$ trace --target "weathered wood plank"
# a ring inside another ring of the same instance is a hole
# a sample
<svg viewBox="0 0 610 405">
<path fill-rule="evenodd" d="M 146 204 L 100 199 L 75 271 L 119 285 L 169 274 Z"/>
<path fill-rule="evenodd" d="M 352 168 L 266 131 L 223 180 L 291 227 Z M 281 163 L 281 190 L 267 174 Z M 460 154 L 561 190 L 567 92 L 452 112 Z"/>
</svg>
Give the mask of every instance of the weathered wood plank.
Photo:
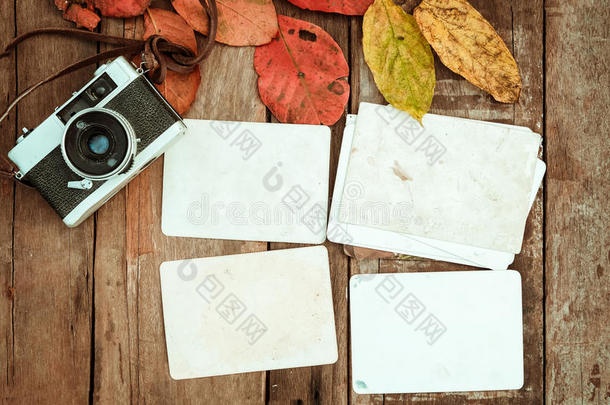
<svg viewBox="0 0 610 405">
<path fill-rule="evenodd" d="M 96 262 L 96 274 L 101 276 L 96 281 L 96 360 L 102 363 L 96 369 L 94 401 L 102 403 L 110 402 L 179 403 L 226 403 L 261 404 L 265 398 L 265 373 L 258 373 L 183 381 L 174 381 L 169 376 L 163 324 L 159 278 L 159 265 L 166 260 L 170 260 L 266 250 L 267 243 L 171 238 L 162 235 L 160 228 L 163 163 L 160 159 L 128 185 L 127 189 L 110 202 L 99 214 L 98 243 L 105 251 L 99 255 L 109 261 L 105 266 Z M 188 116 L 194 118 L 258 121 L 266 120 L 266 111 L 256 96 L 255 75 L 251 66 L 253 49 L 218 46 L 207 61 L 202 64 L 202 83 L 197 99 Z M 125 22 L 124 32 L 127 37 L 140 37 L 142 30 L 142 18 Z M 104 27 L 113 33 L 121 30 L 120 26 L 110 23 Z M 156 0 L 153 6 L 168 8 L 170 3 Z"/>
<path fill-rule="evenodd" d="M 93 217 L 77 228 L 69 230 L 35 190 L 18 185 L 15 198 L 14 277 L 15 296 L 14 303 L 14 375 L 12 396 L 18 403 L 83 403 L 89 399 L 90 341 L 91 276 L 93 241 Z M 96 44 L 86 44 L 66 38 L 47 38 L 32 39 L 18 48 L 17 56 L 18 90 L 22 91 L 30 85 L 70 62 L 96 52 Z M 21 103 L 18 110 L 18 127 L 34 127 L 53 112 L 53 107 L 61 104 L 91 76 L 94 69 L 90 68 L 56 81 L 42 89 Z M 51 2 L 19 0 L 15 2 L 18 33 L 45 26 L 67 26 Z"/>
<path fill-rule="evenodd" d="M 0 403 L 6 403 L 13 385 L 13 309 L 14 291 L 12 258 L 13 254 L 13 221 L 14 183 L 8 179 L 0 179 L 0 329 L 2 333 L 0 337 Z M 14 99 L 16 86 L 15 55 L 0 60 L 0 109 L 4 109 Z M 14 146 L 16 127 L 16 113 L 12 113 L 9 118 L 0 124 L 0 152 L 4 156 Z M 0 11 L 0 21 L 4 21 L 0 28 L 0 38 L 2 43 L 13 36 L 15 31 L 15 22 L 14 7 L 2 7 Z"/>
<path fill-rule="evenodd" d="M 129 323 L 130 316 L 135 316 L 133 295 L 128 293 L 129 287 L 133 286 L 133 278 L 127 273 L 126 252 L 126 189 L 123 189 L 96 213 L 96 243 L 93 288 L 94 293 L 93 308 L 94 317 L 93 328 L 93 343 L 94 350 L 92 398 L 94 403 L 129 403 L 137 394 L 137 374 L 133 373 L 138 371 L 131 366 L 137 359 L 137 351 L 132 351 L 130 336 L 138 334 L 134 324 Z M 110 35 L 123 37 L 126 23 L 119 19 L 103 19 L 100 25 L 100 32 Z M 101 44 L 100 51 L 106 50 L 111 47 Z M 133 21 L 129 20 L 128 25 Z"/>
<path fill-rule="evenodd" d="M 586 1 L 561 1 L 546 1 L 546 103 L 547 161 L 548 165 L 546 211 L 546 395 L 548 404 L 607 404 L 610 400 L 610 324 L 608 320 L 608 308 L 610 301 L 610 236 L 610 216 L 608 208 L 610 175 L 610 145 L 607 137 L 610 132 L 608 116 L 610 72 L 607 65 L 610 59 L 609 30 L 610 10 L 606 2 Z"/>
<path fill-rule="evenodd" d="M 477 0 L 471 2 L 493 25 L 511 49 L 520 67 L 524 83 L 524 90 L 517 106 L 495 103 L 492 98 L 443 66 L 437 57 L 435 61 L 437 84 L 431 112 L 448 115 L 523 125 L 541 133 L 543 99 L 542 94 L 542 27 L 542 1 L 518 1 L 511 4 L 499 1 L 486 2 Z M 441 394 L 384 395 L 384 403 L 452 404 L 463 403 L 518 403 L 529 404 L 542 402 L 542 296 L 543 292 L 542 281 L 543 270 L 542 257 L 542 203 L 541 192 L 528 220 L 523 250 L 511 267 L 522 273 L 524 293 L 525 366 L 526 378 L 524 387 L 518 391 Z M 352 99 L 352 111 L 357 112 L 359 102 L 364 101 L 386 104 L 376 88 L 371 74 L 363 59 L 361 45 L 362 35 L 360 18 L 352 18 L 352 84 L 354 91 Z M 463 270 L 466 266 L 427 260 L 380 260 L 377 267 L 374 262 L 367 264 L 367 271 L 396 272 Z M 378 403 L 378 398 L 359 395 L 352 392 L 352 402 L 365 404 Z M 362 271 L 356 260 L 351 260 L 351 273 L 356 274 Z"/>
<path fill-rule="evenodd" d="M 610 398 L 607 305 L 609 299 L 607 270 L 610 259 L 608 249 L 607 175 L 608 147 L 602 135 L 609 131 L 604 114 L 608 101 L 608 27 L 609 11 L 591 1 L 565 4 L 552 0 L 547 3 L 547 148 L 549 171 L 547 178 L 547 361 L 546 384 L 549 403 L 604 403 Z M 97 213 L 95 261 L 94 403 L 154 402 L 261 403 L 265 398 L 265 373 L 178 382 L 168 379 L 157 270 L 161 260 L 266 249 L 264 244 L 167 238 L 159 232 L 162 163 L 158 162 Z M 0 403 L 80 403 L 88 401 L 90 355 L 91 267 L 94 223 L 91 219 L 75 230 L 68 230 L 35 191 L 18 186 L 15 198 L 12 183 L 0 181 L 0 331 Z M 349 262 L 333 244 L 329 244 L 340 351 L 345 354 L 335 366 L 269 372 L 269 399 L 277 404 L 291 401 L 343 403 L 349 391 L 350 402 L 361 404 L 396 403 L 539 403 L 543 401 L 542 302 L 542 200 L 540 194 L 528 221 L 524 249 L 513 266 L 523 275 L 526 379 L 524 390 L 500 393 L 364 396 L 354 394 L 347 385 L 347 324 L 345 289 L 348 274 L 403 271 L 435 271 L 459 267 L 450 264 L 427 261 L 366 260 Z M 508 3 L 472 1 L 493 24 L 513 50 L 523 76 L 524 90 L 516 106 L 501 105 L 438 64 L 434 112 L 524 125 L 542 131 L 542 1 Z M 257 95 L 250 50 L 222 47 L 203 66 L 204 81 L 193 117 L 265 121 L 266 112 Z M 0 105 L 45 73 L 76 58 L 93 53 L 96 46 L 58 39 L 34 40 L 20 48 L 19 58 L 0 60 Z M 0 125 L 0 152 L 11 148 L 17 126 L 34 126 L 91 75 L 91 68 L 47 87 L 20 106 L 19 115 Z M 359 101 L 383 102 L 361 57 L 361 17 L 349 18 L 352 97 L 350 111 L 356 112 Z M 29 0 L 17 0 L 18 32 L 45 25 L 65 25 L 51 5 Z M 279 11 L 319 24 L 330 32 L 346 51 L 348 45 L 340 23 L 345 17 L 295 10 L 281 1 Z M 104 20 L 102 31 L 133 36 L 141 29 L 141 21 Z M 14 7 L 0 9 L 2 39 L 14 35 Z M 333 131 L 333 177 L 341 134 L 338 127 Z M 272 244 L 271 248 L 285 248 L 291 245 Z M 18 81 L 13 69 L 18 63 Z M 17 289 L 9 296 L 9 286 Z"/>
<path fill-rule="evenodd" d="M 377 89 L 371 72 L 364 60 L 362 45 L 362 17 L 350 17 L 350 70 L 351 76 L 350 81 L 352 92 L 350 107 L 350 113 L 357 114 L 360 102 L 369 102 L 373 103 L 386 104 L 384 99 Z M 380 405 L 384 403 L 384 395 L 359 395 L 354 392 L 351 381 L 351 344 L 349 348 L 350 358 L 348 374 L 349 398 L 350 404 L 359 405 Z M 380 271 L 380 260 L 375 259 L 365 260 L 360 260 L 349 258 L 349 275 L 377 273 Z"/>
<path fill-rule="evenodd" d="M 328 248 L 331 270 L 331 277 L 339 359 L 335 364 L 331 365 L 282 370 L 278 370 L 269 372 L 269 403 L 276 404 L 309 403 L 334 405 L 347 403 L 348 399 L 347 388 L 348 347 L 347 338 L 347 305 L 346 290 L 348 274 L 348 260 L 343 251 L 342 246 L 328 242 L 324 244 Z M 349 54 L 349 41 L 348 33 L 349 21 L 347 17 L 334 14 L 329 14 L 304 10 L 298 8 L 285 1 L 274 1 L 278 14 L 288 16 L 310 22 L 319 26 L 329 33 L 338 44 L 347 58 Z M 343 117 L 338 123 L 331 127 L 331 148 L 329 197 L 331 197 L 339 154 L 341 139 L 345 121 Z M 280 243 L 270 243 L 270 249 L 282 249 L 303 246 L 303 245 Z M 273 117 L 272 122 L 278 122 Z"/>
</svg>

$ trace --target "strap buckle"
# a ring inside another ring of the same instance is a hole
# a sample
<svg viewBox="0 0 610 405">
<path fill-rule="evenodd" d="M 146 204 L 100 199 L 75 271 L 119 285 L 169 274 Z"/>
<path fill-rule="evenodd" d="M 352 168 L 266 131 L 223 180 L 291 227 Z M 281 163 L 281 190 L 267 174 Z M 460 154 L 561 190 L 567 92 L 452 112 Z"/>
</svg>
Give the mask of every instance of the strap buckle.
<svg viewBox="0 0 610 405">
<path fill-rule="evenodd" d="M 11 179 L 16 180 L 20 180 L 22 176 L 20 176 L 20 174 L 18 171 L 14 170 L 6 170 L 2 169 L 4 170 L 0 170 L 0 177 L 8 178 Z"/>
<path fill-rule="evenodd" d="M 8 159 L 3 156 L 0 156 L 0 176 L 3 177 L 10 178 L 14 180 L 19 180 L 23 177 L 17 169 Z"/>
</svg>

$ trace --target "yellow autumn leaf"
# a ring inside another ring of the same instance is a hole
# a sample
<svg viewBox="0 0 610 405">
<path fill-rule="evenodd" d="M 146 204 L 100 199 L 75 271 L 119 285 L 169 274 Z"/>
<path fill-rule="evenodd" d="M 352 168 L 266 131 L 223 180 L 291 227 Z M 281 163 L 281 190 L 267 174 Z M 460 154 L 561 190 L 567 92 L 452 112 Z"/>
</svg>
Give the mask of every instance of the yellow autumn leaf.
<svg viewBox="0 0 610 405">
<path fill-rule="evenodd" d="M 380 91 L 387 101 L 396 108 L 407 112 L 420 122 L 423 116 L 429 109 L 433 98 L 435 83 L 434 60 L 430 47 L 420 32 L 413 16 L 407 14 L 391 0 L 375 0 L 364 15 L 363 26 L 363 48 L 365 60 L 373 74 L 375 82 Z"/>
<path fill-rule="evenodd" d="M 522 85 L 521 79 L 516 62 L 503 41 L 494 29 L 484 17 L 465 0 L 425 0 L 414 10 L 414 16 L 423 34 L 435 50 L 443 64 L 475 85 L 489 93 L 499 102 L 513 103 L 518 100 Z"/>
</svg>

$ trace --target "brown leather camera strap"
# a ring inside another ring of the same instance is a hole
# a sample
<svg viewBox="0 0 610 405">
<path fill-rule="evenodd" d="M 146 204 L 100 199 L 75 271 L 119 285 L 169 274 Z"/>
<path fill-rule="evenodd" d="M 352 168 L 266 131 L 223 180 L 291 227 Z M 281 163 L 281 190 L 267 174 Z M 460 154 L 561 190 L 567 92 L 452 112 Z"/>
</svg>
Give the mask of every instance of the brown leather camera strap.
<svg viewBox="0 0 610 405">
<path fill-rule="evenodd" d="M 16 169 L 12 163 L 6 158 L 4 156 L 0 155 L 0 177 L 14 178 L 15 173 Z"/>
<path fill-rule="evenodd" d="M 207 38 L 200 47 L 196 55 L 189 49 L 181 45 L 171 42 L 159 35 L 154 35 L 145 40 L 140 40 L 111 36 L 77 29 L 63 28 L 46 28 L 34 30 L 21 35 L 12 40 L 0 54 L 0 59 L 7 56 L 22 42 L 31 37 L 43 35 L 62 35 L 114 45 L 121 46 L 114 49 L 97 54 L 74 63 L 42 80 L 23 91 L 7 108 L 5 112 L 0 116 L 1 123 L 18 103 L 38 88 L 58 78 L 90 65 L 123 55 L 129 56 L 141 53 L 142 63 L 142 68 L 146 70 L 148 78 L 157 85 L 164 81 L 168 70 L 183 73 L 191 72 L 194 68 L 209 55 L 215 43 L 215 39 L 218 23 L 218 12 L 215 0 L 200 0 L 208 16 L 209 22 L 209 32 Z M 0 155 L 0 176 L 14 177 L 15 168 L 9 160 Z"/>
</svg>

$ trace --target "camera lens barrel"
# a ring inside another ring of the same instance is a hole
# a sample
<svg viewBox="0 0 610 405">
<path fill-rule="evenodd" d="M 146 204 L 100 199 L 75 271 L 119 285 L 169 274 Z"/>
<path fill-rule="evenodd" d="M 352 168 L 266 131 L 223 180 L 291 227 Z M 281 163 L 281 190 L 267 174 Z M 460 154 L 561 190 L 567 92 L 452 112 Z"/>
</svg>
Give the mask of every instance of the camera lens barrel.
<svg viewBox="0 0 610 405">
<path fill-rule="evenodd" d="M 134 131 L 128 121 L 115 111 L 102 108 L 90 108 L 80 112 L 70 119 L 66 126 L 62 142 L 62 153 L 65 161 L 69 168 L 77 174 L 85 178 L 99 181 L 108 179 L 129 169 L 135 155 L 137 147 L 137 142 Z"/>
</svg>

